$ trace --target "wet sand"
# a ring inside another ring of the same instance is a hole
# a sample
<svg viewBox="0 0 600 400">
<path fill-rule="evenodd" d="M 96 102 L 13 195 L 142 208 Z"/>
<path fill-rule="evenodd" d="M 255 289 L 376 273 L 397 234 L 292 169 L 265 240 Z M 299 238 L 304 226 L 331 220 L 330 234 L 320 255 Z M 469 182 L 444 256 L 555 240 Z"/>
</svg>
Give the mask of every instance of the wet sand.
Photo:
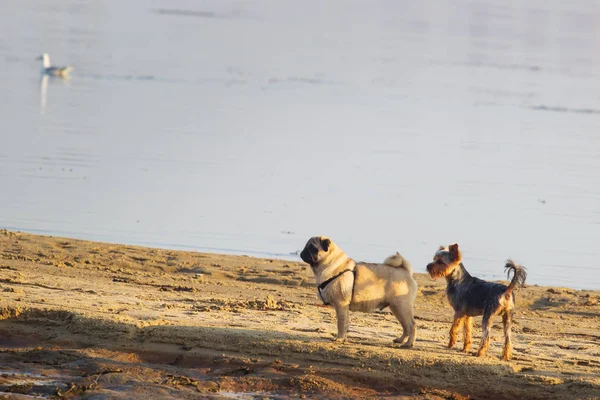
<svg viewBox="0 0 600 400">
<path fill-rule="evenodd" d="M 446 348 L 452 312 L 445 298 L 443 281 L 433 281 L 423 274 L 416 275 L 420 290 L 416 303 L 418 338 L 414 349 L 402 349 L 392 343 L 401 328 L 388 309 L 372 314 L 351 313 L 350 341 L 342 345 L 330 341 L 335 331 L 335 312 L 319 304 L 311 271 L 303 263 L 246 257 L 155 249 L 0 231 L 0 398 L 30 398 L 35 395 L 58 398 L 263 398 L 352 398 L 371 397 L 439 399 L 456 398 L 600 398 L 600 292 L 554 287 L 528 286 L 518 293 L 514 325 L 514 358 L 508 362 L 500 361 L 502 332 L 500 321 L 495 321 L 489 355 L 482 358 L 460 352 L 461 340 L 452 351 Z M 480 339 L 480 317 L 474 326 L 474 350 Z M 421 260 L 412 260 L 418 271 Z"/>
</svg>

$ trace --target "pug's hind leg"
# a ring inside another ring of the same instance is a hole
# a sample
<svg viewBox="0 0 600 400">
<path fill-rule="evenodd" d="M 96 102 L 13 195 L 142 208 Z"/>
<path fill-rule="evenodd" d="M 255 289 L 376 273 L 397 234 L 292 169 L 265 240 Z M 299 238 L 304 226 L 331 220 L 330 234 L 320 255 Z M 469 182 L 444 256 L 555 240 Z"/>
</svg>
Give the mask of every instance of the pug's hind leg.
<svg viewBox="0 0 600 400">
<path fill-rule="evenodd" d="M 401 336 L 393 340 L 394 343 L 403 344 L 407 339 L 408 338 L 410 329 L 407 323 L 403 317 L 401 311 L 400 311 L 398 306 L 390 306 L 390 309 L 392 312 L 396 317 L 400 323 L 402 327 L 403 331 Z"/>
<path fill-rule="evenodd" d="M 337 337 L 333 340 L 343 342 L 346 340 L 347 336 L 349 321 L 349 305 L 339 305 L 335 307 L 336 311 L 337 319 L 337 326 L 338 330 Z"/>
<path fill-rule="evenodd" d="M 396 343 L 403 343 L 401 347 L 413 347 L 416 337 L 416 326 L 413 314 L 413 305 L 407 301 L 400 301 L 395 304 L 390 304 L 390 309 L 403 327 L 403 335 L 393 341 Z"/>
</svg>

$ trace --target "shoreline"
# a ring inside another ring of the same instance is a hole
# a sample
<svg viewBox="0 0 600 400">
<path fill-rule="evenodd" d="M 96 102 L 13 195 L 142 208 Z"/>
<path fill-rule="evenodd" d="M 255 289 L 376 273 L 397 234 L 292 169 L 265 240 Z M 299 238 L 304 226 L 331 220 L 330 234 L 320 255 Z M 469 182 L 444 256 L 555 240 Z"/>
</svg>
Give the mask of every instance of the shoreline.
<svg viewBox="0 0 600 400">
<path fill-rule="evenodd" d="M 284 253 L 273 253 L 251 250 L 196 246 L 192 245 L 185 245 L 173 243 L 165 243 L 137 240 L 131 240 L 121 241 L 108 239 L 105 235 L 98 234 L 86 235 L 73 232 L 57 231 L 51 231 L 35 229 L 18 229 L 14 227 L 0 228 L 0 232 L 5 231 L 40 236 L 44 236 L 74 240 L 87 241 L 91 241 L 107 245 L 114 245 L 131 246 L 152 249 L 166 250 L 186 252 L 194 252 L 219 256 L 237 256 L 258 258 L 290 262 L 302 262 L 299 257 L 300 248 L 296 252 Z M 532 278 L 530 273 L 527 283 L 531 286 L 568 288 L 579 291 L 596 291 L 600 292 L 600 288 L 585 288 L 572 285 L 546 284 L 529 282 Z M 475 276 L 491 281 L 506 281 L 504 278 L 504 273 L 499 273 L 500 269 L 496 271 L 492 272 L 475 273 Z M 426 274 L 426 270 L 423 268 L 415 273 Z M 366 262 L 375 262 L 372 260 L 358 260 Z M 502 277 L 498 279 L 498 275 Z"/>
<path fill-rule="evenodd" d="M 39 394 L 64 398 L 115 393 L 126 398 L 160 396 L 224 398 L 246 393 L 274 398 L 304 397 L 354 398 L 384 396 L 431 399 L 446 398 L 595 398 L 600 394 L 600 291 L 529 285 L 518 293 L 513 329 L 514 357 L 510 362 L 500 361 L 502 332 L 501 322 L 495 321 L 488 356 L 479 358 L 461 352 L 462 336 L 453 350 L 446 348 L 452 312 L 445 298 L 443 281 L 433 281 L 423 273 L 414 274 L 420 289 L 415 305 L 418 334 L 414 349 L 405 350 L 391 344 L 401 328 L 388 309 L 371 314 L 351 313 L 349 343 L 337 345 L 330 340 L 335 330 L 335 311 L 318 303 L 313 274 L 303 262 L 232 255 L 172 250 L 0 231 L 0 391 L 28 395 Z M 473 332 L 474 350 L 481 337 L 481 317 L 476 317 Z"/>
<path fill-rule="evenodd" d="M 41 236 L 45 236 L 75 240 L 90 241 L 110 245 L 115 245 L 132 246 L 156 249 L 189 252 L 198 252 L 219 255 L 242 256 L 246 256 L 258 258 L 273 259 L 288 261 L 301 261 L 297 252 L 283 253 L 271 253 L 254 250 L 240 249 L 233 249 L 213 247 L 205 247 L 190 245 L 144 241 L 139 240 L 127 241 L 111 240 L 102 235 L 97 234 L 87 235 L 74 232 L 57 231 L 53 231 L 34 229 L 25 229 L 13 227 L 7 227 L 5 228 L 0 228 L 0 232 L 5 231 Z"/>
</svg>

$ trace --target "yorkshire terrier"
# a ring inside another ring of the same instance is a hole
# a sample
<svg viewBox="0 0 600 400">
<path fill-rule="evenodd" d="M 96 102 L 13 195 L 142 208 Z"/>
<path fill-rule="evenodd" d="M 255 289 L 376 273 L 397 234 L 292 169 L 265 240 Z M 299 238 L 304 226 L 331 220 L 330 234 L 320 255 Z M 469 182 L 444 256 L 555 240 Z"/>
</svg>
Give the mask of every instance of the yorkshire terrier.
<svg viewBox="0 0 600 400">
<path fill-rule="evenodd" d="M 450 330 L 450 337 L 448 348 L 452 348 L 456 342 L 458 330 L 464 322 L 464 344 L 463 351 L 468 352 L 471 345 L 472 317 L 482 315 L 482 341 L 476 356 L 484 356 L 489 348 L 490 334 L 493 318 L 498 315 L 502 315 L 505 342 L 502 356 L 502 360 L 509 360 L 512 354 L 511 345 L 511 325 L 512 311 L 515 306 L 515 291 L 524 285 L 527 274 L 525 268 L 510 260 L 506 261 L 505 270 L 509 277 L 512 270 L 513 276 L 509 285 L 484 281 L 469 274 L 462 263 L 462 256 L 457 243 L 446 247 L 440 247 L 433 257 L 433 262 L 427 265 L 427 271 L 432 278 L 445 277 L 447 282 L 446 292 L 449 302 L 455 311 L 453 323 Z"/>
</svg>

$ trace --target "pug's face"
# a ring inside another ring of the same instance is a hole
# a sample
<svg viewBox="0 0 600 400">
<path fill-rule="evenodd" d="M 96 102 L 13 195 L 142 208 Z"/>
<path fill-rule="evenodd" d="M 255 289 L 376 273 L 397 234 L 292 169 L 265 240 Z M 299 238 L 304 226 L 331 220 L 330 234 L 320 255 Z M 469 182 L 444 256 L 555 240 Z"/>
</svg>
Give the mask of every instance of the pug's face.
<svg viewBox="0 0 600 400">
<path fill-rule="evenodd" d="M 317 267 L 326 257 L 328 253 L 331 246 L 331 240 L 326 237 L 322 236 L 316 236 L 309 239 L 306 244 L 304 248 L 300 254 L 301 259 L 305 262 L 309 264 L 313 268 Z"/>
</svg>

